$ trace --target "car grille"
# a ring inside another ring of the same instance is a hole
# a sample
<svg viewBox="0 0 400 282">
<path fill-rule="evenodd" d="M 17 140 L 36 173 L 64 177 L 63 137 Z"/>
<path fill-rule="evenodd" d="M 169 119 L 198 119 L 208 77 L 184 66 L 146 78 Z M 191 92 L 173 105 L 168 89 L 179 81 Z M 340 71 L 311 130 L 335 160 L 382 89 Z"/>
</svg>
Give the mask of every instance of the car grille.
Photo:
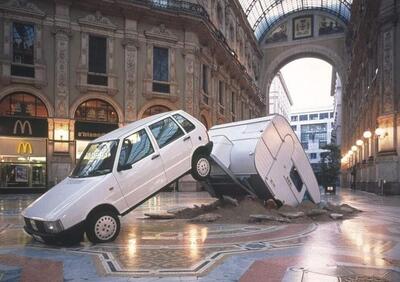
<svg viewBox="0 0 400 282">
<path fill-rule="evenodd" d="M 35 220 L 34 221 L 38 230 L 37 231 L 41 233 L 46 233 L 45 226 L 44 228 L 44 223 L 43 221 Z M 28 229 L 36 231 L 33 227 L 31 223 L 31 219 L 27 218 L 24 218 L 25 222 L 26 225 Z"/>
</svg>

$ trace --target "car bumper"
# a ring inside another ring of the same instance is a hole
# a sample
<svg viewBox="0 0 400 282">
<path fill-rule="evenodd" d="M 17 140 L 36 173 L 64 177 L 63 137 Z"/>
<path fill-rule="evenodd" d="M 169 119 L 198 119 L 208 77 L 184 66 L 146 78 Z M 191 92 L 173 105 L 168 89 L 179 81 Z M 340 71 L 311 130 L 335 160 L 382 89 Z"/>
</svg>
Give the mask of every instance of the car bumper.
<svg viewBox="0 0 400 282">
<path fill-rule="evenodd" d="M 83 232 L 84 228 L 84 222 L 79 223 L 69 228 L 57 233 L 50 233 L 45 231 L 43 222 L 37 221 L 36 222 L 37 228 L 38 230 L 33 229 L 32 225 L 29 223 L 30 219 L 26 218 L 25 219 L 24 231 L 33 237 L 33 238 L 38 240 L 43 239 L 43 240 L 50 239 L 56 241 L 61 241 L 66 238 L 67 238 L 73 234 L 76 234 L 76 232 Z"/>
</svg>

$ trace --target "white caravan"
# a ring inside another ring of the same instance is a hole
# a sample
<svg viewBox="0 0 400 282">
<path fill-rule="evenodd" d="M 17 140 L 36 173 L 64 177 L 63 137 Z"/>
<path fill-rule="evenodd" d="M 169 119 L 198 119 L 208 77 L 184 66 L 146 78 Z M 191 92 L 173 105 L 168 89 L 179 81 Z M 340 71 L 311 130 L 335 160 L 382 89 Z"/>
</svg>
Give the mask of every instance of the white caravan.
<svg viewBox="0 0 400 282">
<path fill-rule="evenodd" d="M 297 137 L 284 117 L 277 114 L 265 117 L 214 126 L 208 131 L 210 139 L 213 143 L 211 158 L 215 161 L 208 182 L 216 196 L 227 194 L 236 196 L 241 192 L 254 195 L 264 200 L 272 198 L 289 205 L 297 205 L 306 197 L 316 203 L 320 203 L 320 190 L 312 168 L 304 151 Z"/>
<path fill-rule="evenodd" d="M 60 241 L 73 243 L 81 240 L 85 231 L 89 240 L 93 242 L 108 242 L 114 240 L 118 235 L 120 228 L 119 216 L 126 214 L 168 185 L 190 171 L 195 179 L 206 179 L 210 171 L 210 164 L 208 158 L 212 148 L 212 144 L 209 140 L 206 129 L 202 123 L 183 111 L 173 111 L 152 116 L 132 123 L 124 127 L 115 130 L 89 143 L 77 164 L 71 175 L 55 186 L 31 204 L 22 212 L 25 222 L 25 231 L 32 235 L 35 239 L 49 243 Z"/>
</svg>

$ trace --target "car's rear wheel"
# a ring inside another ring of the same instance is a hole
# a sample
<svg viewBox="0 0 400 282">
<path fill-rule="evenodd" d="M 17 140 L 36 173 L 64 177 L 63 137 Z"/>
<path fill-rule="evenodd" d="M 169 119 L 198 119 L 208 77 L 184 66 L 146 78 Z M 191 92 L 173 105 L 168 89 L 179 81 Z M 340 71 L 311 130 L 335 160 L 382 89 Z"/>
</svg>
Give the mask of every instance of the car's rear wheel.
<svg viewBox="0 0 400 282">
<path fill-rule="evenodd" d="M 86 227 L 86 234 L 88 239 L 93 243 L 104 243 L 114 241 L 117 237 L 120 231 L 120 221 L 117 214 L 115 212 L 107 210 L 108 211 L 102 211 L 96 212 L 89 216 L 87 220 Z"/>
<path fill-rule="evenodd" d="M 193 157 L 192 164 L 192 171 L 191 173 L 193 177 L 194 178 L 201 181 L 206 179 L 210 174 L 211 170 L 211 164 L 209 158 L 209 157 L 204 154 L 198 154 Z"/>
</svg>

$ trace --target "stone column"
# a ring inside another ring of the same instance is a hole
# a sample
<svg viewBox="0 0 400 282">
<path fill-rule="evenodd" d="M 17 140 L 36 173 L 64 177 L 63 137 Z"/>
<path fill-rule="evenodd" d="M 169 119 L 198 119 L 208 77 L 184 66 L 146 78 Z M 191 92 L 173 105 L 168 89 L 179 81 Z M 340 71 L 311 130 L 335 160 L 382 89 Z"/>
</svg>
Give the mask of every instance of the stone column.
<svg viewBox="0 0 400 282">
<path fill-rule="evenodd" d="M 184 52 L 185 64 L 185 109 L 188 113 L 193 114 L 194 114 L 194 96 L 193 98 L 194 92 L 194 71 L 195 57 L 193 51 L 194 50 L 185 50 Z"/>
</svg>

